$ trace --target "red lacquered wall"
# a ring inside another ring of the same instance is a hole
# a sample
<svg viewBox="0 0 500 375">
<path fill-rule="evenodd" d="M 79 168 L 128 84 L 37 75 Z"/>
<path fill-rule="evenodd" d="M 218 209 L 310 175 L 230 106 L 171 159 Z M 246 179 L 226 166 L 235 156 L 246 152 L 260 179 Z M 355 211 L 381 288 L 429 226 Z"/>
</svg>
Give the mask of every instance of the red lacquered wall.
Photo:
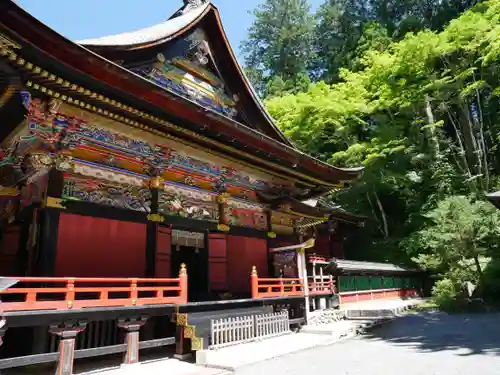
<svg viewBox="0 0 500 375">
<path fill-rule="evenodd" d="M 314 248 L 308 250 L 308 253 L 327 258 L 331 258 L 331 252 L 330 235 L 318 235 L 315 239 L 315 244 Z"/>
<path fill-rule="evenodd" d="M 259 276 L 264 278 L 268 277 L 268 261 L 267 254 L 268 250 L 267 245 L 267 240 L 259 238 L 246 238 L 246 251 L 245 266 L 247 270 L 248 268 L 247 274 L 250 275 L 251 269 L 254 264 L 258 271 Z M 249 282 L 248 283 L 248 287 L 250 287 Z"/>
<path fill-rule="evenodd" d="M 256 265 L 259 277 L 268 277 L 267 252 L 267 240 L 265 239 L 236 236 L 227 236 L 228 270 L 229 283 L 228 287 L 231 292 L 245 293 L 250 291 L 250 277 L 252 266 Z"/>
<path fill-rule="evenodd" d="M 145 271 L 146 225 L 137 223 L 61 213 L 59 222 L 57 251 L 56 258 L 56 276 L 65 277 L 144 277 Z"/>
</svg>

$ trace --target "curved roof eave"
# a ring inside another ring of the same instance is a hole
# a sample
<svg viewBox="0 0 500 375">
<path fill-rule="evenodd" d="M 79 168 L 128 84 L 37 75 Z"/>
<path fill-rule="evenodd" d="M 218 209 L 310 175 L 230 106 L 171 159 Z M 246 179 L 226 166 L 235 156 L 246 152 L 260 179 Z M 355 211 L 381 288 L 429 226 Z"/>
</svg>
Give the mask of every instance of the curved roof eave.
<svg viewBox="0 0 500 375">
<path fill-rule="evenodd" d="M 181 31 L 197 23 L 203 16 L 209 7 L 209 2 L 199 7 L 191 10 L 177 17 L 168 20 L 162 23 L 146 28 L 128 32 L 107 36 L 76 41 L 77 44 L 88 47 L 130 47 L 153 43 L 160 41 L 165 41 L 176 36 Z"/>
<path fill-rule="evenodd" d="M 220 16 L 217 8 L 213 7 L 218 23 L 220 31 L 222 35 L 227 48 L 238 71 L 250 95 L 261 111 L 265 118 L 271 126 L 271 127 L 280 137 L 284 143 L 293 148 L 297 148 L 293 144 L 283 133 L 276 124 L 274 120 L 268 112 L 265 107 L 263 103 L 256 92 L 245 73 L 238 62 L 230 44 L 222 24 Z"/>
</svg>

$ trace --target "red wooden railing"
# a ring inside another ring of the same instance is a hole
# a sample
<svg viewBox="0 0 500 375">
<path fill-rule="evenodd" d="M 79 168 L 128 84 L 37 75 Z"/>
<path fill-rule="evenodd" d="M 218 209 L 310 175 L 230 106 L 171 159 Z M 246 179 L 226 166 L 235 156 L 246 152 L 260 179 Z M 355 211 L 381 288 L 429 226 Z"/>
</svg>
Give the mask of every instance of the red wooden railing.
<svg viewBox="0 0 500 375">
<path fill-rule="evenodd" d="M 273 297 L 296 296 L 304 296 L 304 285 L 301 279 L 295 278 L 260 278 L 256 277 L 256 285 L 252 284 L 252 298 L 266 298 Z"/>
<path fill-rule="evenodd" d="M 305 296 L 305 292 L 303 280 L 299 278 L 259 278 L 255 267 L 253 266 L 251 276 L 251 286 L 252 298 L 265 298 L 276 297 L 299 296 Z M 334 293 L 334 284 L 331 280 L 326 282 L 308 282 L 309 295 L 317 295 L 330 294 Z"/>
<path fill-rule="evenodd" d="M 416 289 L 394 288 L 388 289 L 377 289 L 360 291 L 342 292 L 339 293 L 339 297 L 340 303 L 348 303 L 365 301 L 381 299 L 394 299 L 408 297 L 418 294 Z"/>
<path fill-rule="evenodd" d="M 61 310 L 100 307 L 131 306 L 138 306 L 164 304 L 182 304 L 187 302 L 187 273 L 184 265 L 180 271 L 178 278 L 151 279 L 147 278 L 52 278 L 24 277 L 16 278 L 19 284 L 0 292 L 0 296 L 2 300 L 0 309 L 5 312 L 12 311 L 41 310 Z"/>
<path fill-rule="evenodd" d="M 327 281 L 323 282 L 309 282 L 308 285 L 308 289 L 309 295 L 320 295 L 331 294 L 335 293 L 335 285 L 333 281 Z"/>
</svg>

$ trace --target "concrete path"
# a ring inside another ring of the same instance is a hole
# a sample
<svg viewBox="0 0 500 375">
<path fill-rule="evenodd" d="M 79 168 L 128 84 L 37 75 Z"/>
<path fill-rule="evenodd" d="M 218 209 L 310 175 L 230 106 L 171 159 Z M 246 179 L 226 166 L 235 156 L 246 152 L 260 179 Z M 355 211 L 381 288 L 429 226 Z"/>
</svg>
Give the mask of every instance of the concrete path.
<svg viewBox="0 0 500 375">
<path fill-rule="evenodd" d="M 197 353 L 197 363 L 215 368 L 234 370 L 250 364 L 267 360 L 292 353 L 320 346 L 330 345 L 339 339 L 331 336 L 303 333 L 291 333 L 285 335 L 260 341 L 233 346 L 217 350 L 210 350 Z"/>
<path fill-rule="evenodd" d="M 76 372 L 75 375 L 155 375 L 220 375 L 227 374 L 227 371 L 213 368 L 209 368 L 200 366 L 190 363 L 171 358 L 163 359 L 147 361 L 144 361 L 139 364 L 119 367 L 115 369 L 90 371 L 80 372 Z"/>
<path fill-rule="evenodd" d="M 449 315 L 437 312 L 407 315 L 383 326 L 366 335 L 339 342 L 332 345 L 299 352 L 235 370 L 235 375 L 250 375 L 261 374 L 288 375 L 319 374 L 326 371 L 338 375 L 467 375 L 475 374 L 488 375 L 500 375 L 500 314 Z"/>
</svg>

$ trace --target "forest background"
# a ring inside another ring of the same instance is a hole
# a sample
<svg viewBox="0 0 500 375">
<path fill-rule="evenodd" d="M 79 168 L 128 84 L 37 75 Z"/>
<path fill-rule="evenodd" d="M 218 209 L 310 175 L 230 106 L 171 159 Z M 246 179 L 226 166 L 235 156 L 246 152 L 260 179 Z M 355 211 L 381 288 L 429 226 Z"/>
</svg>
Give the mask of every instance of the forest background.
<svg viewBox="0 0 500 375">
<path fill-rule="evenodd" d="M 433 272 L 439 278 L 432 292 L 443 306 L 459 299 L 469 282 L 478 287 L 475 292 L 487 299 L 497 299 L 500 295 L 500 212 L 486 198 L 486 194 L 500 188 L 500 159 L 498 151 L 500 139 L 500 0 L 481 2 L 470 0 L 327 0 L 313 15 L 307 0 L 267 0 L 254 11 L 254 22 L 242 47 L 246 71 L 279 126 L 298 148 L 322 160 L 341 167 L 365 166 L 365 171 L 361 179 L 350 187 L 333 193 L 329 198 L 344 209 L 368 217 L 366 228 L 345 240 L 345 250 L 351 259 L 392 262 L 422 267 Z"/>
</svg>

